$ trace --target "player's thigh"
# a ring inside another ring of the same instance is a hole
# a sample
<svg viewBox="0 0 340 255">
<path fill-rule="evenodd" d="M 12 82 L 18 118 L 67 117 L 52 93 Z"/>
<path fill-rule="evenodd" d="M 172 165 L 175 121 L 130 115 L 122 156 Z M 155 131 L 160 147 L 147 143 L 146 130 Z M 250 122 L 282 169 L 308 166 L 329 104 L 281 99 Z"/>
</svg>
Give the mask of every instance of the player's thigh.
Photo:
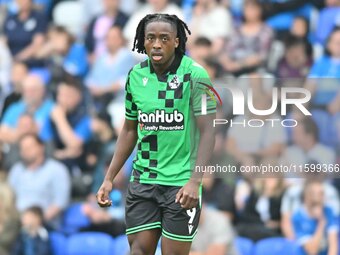
<svg viewBox="0 0 340 255">
<path fill-rule="evenodd" d="M 196 207 L 188 210 L 181 207 L 180 203 L 175 203 L 175 198 L 179 188 L 173 187 L 168 189 L 165 193 L 166 198 L 166 202 L 162 206 L 163 211 L 162 220 L 162 250 L 164 254 L 177 254 L 181 255 L 183 254 L 187 254 L 190 249 L 191 243 L 197 232 L 201 210 L 199 202 Z"/>
<path fill-rule="evenodd" d="M 155 228 L 157 229 L 152 229 L 143 231 L 128 235 L 128 239 L 130 247 L 130 254 L 133 255 L 151 255 L 155 254 L 155 253 L 159 239 L 161 234 L 161 229 L 159 228 Z"/>
<path fill-rule="evenodd" d="M 183 241 L 178 241 L 167 238 L 163 235 L 161 245 L 162 255 L 188 255 L 190 251 L 191 246 L 191 242 Z"/>
<path fill-rule="evenodd" d="M 132 182 L 130 182 L 128 188 L 127 192 L 125 208 L 126 230 L 126 235 L 132 234 L 143 231 L 157 228 L 161 228 L 161 211 L 158 204 L 152 195 L 154 193 L 155 187 L 154 185 L 149 185 Z"/>
</svg>

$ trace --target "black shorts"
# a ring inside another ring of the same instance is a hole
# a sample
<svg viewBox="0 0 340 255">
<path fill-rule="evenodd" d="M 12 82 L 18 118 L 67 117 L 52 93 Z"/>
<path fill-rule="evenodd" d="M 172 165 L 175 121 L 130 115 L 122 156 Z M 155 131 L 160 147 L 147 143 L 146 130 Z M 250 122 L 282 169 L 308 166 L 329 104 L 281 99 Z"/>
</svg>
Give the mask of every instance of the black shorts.
<svg viewBox="0 0 340 255">
<path fill-rule="evenodd" d="M 200 201 L 196 207 L 189 210 L 181 208 L 180 203 L 175 203 L 176 194 L 181 187 L 177 186 L 169 186 L 154 184 L 143 184 L 136 182 L 130 182 L 128 188 L 126 199 L 126 233 L 127 235 L 146 230 L 161 228 L 163 236 L 173 240 L 191 242 L 196 234 L 200 216 L 201 208 L 201 204 Z"/>
</svg>

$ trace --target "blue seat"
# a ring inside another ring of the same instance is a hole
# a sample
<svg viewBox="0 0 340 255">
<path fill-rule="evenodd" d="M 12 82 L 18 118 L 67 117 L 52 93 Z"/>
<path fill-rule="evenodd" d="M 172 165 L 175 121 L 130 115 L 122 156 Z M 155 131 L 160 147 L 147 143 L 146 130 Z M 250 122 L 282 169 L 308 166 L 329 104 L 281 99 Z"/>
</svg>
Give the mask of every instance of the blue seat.
<svg viewBox="0 0 340 255">
<path fill-rule="evenodd" d="M 115 254 L 119 255 L 124 253 L 114 253 L 114 241 L 110 235 L 104 233 L 92 232 L 82 232 L 84 233 L 79 233 L 71 235 L 69 238 L 67 246 L 67 253 L 65 254 L 72 255 L 94 255 L 98 254 L 103 255 L 115 255 Z"/>
<path fill-rule="evenodd" d="M 266 20 L 266 23 L 275 30 L 288 30 L 291 26 L 293 22 L 294 18 L 294 14 L 292 13 L 284 12 L 286 13 L 278 14 Z"/>
<path fill-rule="evenodd" d="M 62 234 L 58 232 L 51 232 L 49 235 L 51 247 L 53 254 L 54 255 L 63 255 L 67 254 L 66 245 L 67 247 L 67 238 Z"/>
<path fill-rule="evenodd" d="M 247 238 L 241 237 L 236 237 L 234 241 L 235 247 L 239 255 L 252 255 L 253 253 L 254 245 L 253 241 Z"/>
<path fill-rule="evenodd" d="M 114 254 L 119 254 L 123 255 L 128 254 L 129 250 L 130 250 L 128 240 L 126 235 L 122 235 L 117 237 L 114 239 Z"/>
<path fill-rule="evenodd" d="M 276 237 L 272 238 L 268 238 L 257 242 L 255 246 L 255 250 L 254 255 L 298 255 L 299 249 L 298 245 L 294 242 L 289 240 L 282 237 Z"/>
<path fill-rule="evenodd" d="M 64 233 L 69 234 L 71 234 L 77 232 L 81 227 L 85 227 L 90 225 L 90 221 L 88 217 L 82 213 L 82 203 L 76 203 L 74 204 L 73 204 L 67 208 L 64 214 L 63 221 L 63 225 L 62 229 Z"/>
</svg>

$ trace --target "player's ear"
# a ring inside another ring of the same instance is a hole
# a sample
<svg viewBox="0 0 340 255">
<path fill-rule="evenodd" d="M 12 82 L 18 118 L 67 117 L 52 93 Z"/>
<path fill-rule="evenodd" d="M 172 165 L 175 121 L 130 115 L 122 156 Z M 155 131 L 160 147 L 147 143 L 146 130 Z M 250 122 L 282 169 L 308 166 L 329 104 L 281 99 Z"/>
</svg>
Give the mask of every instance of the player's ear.
<svg viewBox="0 0 340 255">
<path fill-rule="evenodd" d="M 175 48 L 177 48 L 179 44 L 179 38 L 177 36 L 175 39 Z"/>
</svg>

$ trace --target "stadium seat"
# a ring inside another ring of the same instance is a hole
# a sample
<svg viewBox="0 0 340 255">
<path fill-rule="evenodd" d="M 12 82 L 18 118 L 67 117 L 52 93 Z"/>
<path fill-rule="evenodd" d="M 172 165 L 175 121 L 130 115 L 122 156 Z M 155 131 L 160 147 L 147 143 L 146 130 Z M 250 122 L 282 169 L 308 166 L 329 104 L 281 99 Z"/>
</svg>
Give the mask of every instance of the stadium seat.
<svg viewBox="0 0 340 255">
<path fill-rule="evenodd" d="M 51 232 L 49 235 L 51 247 L 53 254 L 54 255 L 63 255 L 67 254 L 67 249 L 66 251 L 67 243 L 67 238 L 62 234 L 58 232 Z"/>
<path fill-rule="evenodd" d="M 253 253 L 254 245 L 253 241 L 247 238 L 241 237 L 236 237 L 234 241 L 235 246 L 237 251 L 239 255 L 252 255 Z"/>
<path fill-rule="evenodd" d="M 80 233 L 70 236 L 68 241 L 67 248 L 67 255 L 93 255 L 97 254 L 104 255 L 121 255 L 125 254 L 120 252 L 118 253 L 114 253 L 114 241 L 110 235 L 104 233 L 84 232 L 85 233 Z"/>
<path fill-rule="evenodd" d="M 280 237 L 276 237 L 272 238 L 268 238 L 257 242 L 255 246 L 255 250 L 254 255 L 297 255 L 299 250 L 299 248 L 296 243 L 287 239 Z"/>
<path fill-rule="evenodd" d="M 294 15 L 295 14 L 286 12 L 287 13 L 278 14 L 266 20 L 266 23 L 275 30 L 288 30 L 291 26 L 293 22 L 294 18 Z"/>
<path fill-rule="evenodd" d="M 124 255 L 128 254 L 129 250 L 129 245 L 128 240 L 126 235 L 122 235 L 117 237 L 114 239 L 114 254 L 119 254 Z"/>
<path fill-rule="evenodd" d="M 55 24 L 58 25 L 65 27 L 69 32 L 77 38 L 82 38 L 84 34 L 85 30 L 85 23 L 86 21 L 84 15 L 84 9 L 82 3 L 79 1 L 72 0 L 74 1 L 67 1 L 59 2 L 55 7 L 53 11 L 53 19 Z"/>
<path fill-rule="evenodd" d="M 71 234 L 77 232 L 81 227 L 85 227 L 90 225 L 90 220 L 83 214 L 82 209 L 82 203 L 76 203 L 74 204 L 73 204 L 65 211 L 63 219 L 63 224 L 62 231 L 67 234 Z"/>
</svg>

